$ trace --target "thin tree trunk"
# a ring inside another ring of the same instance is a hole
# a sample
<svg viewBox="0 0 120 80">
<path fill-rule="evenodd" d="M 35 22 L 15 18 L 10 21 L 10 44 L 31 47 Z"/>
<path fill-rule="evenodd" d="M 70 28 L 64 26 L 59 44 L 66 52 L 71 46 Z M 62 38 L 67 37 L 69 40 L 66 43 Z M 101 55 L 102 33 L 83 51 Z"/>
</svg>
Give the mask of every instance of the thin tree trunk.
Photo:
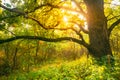
<svg viewBox="0 0 120 80">
<path fill-rule="evenodd" d="M 13 59 L 13 69 L 16 69 L 17 67 L 17 63 L 16 65 L 17 60 L 17 56 L 18 48 L 16 46 L 15 50 L 15 54 L 14 52 L 13 56 L 14 54 Z"/>
</svg>

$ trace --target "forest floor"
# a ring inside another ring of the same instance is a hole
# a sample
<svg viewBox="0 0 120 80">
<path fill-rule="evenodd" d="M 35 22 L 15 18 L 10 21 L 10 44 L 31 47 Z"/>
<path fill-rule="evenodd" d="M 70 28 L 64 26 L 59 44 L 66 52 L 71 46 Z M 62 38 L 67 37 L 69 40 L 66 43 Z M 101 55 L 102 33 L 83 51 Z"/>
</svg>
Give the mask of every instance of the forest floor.
<svg viewBox="0 0 120 80">
<path fill-rule="evenodd" d="M 0 79 L 1 80 L 120 80 L 120 63 L 118 63 L 117 60 L 114 68 L 113 70 L 111 66 L 107 67 L 105 65 L 101 65 L 101 66 L 94 63 L 93 62 L 90 58 L 88 59 L 84 56 L 79 59 L 74 60 L 70 61 L 61 60 L 59 59 L 52 62 L 48 63 L 47 62 L 41 65 L 35 65 L 30 67 L 29 70 L 30 71 L 22 71 L 16 70 L 9 75 L 5 76 L 1 76 Z"/>
</svg>

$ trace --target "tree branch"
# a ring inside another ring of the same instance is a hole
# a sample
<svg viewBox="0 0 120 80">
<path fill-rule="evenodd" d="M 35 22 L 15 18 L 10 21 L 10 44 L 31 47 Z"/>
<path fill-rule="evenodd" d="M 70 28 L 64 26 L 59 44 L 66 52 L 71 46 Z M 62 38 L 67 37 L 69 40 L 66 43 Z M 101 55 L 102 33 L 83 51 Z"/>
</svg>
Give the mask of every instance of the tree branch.
<svg viewBox="0 0 120 80">
<path fill-rule="evenodd" d="M 49 28 L 49 29 L 62 30 L 71 30 L 75 32 L 81 39 L 82 40 L 84 40 L 81 34 L 80 33 L 81 30 L 77 30 L 72 27 L 64 28 L 59 28 L 55 27 L 57 28 Z"/>
<path fill-rule="evenodd" d="M 18 17 L 22 15 L 18 14 L 16 15 L 14 15 L 2 17 L 1 16 L 0 21 L 10 18 Z"/>
<path fill-rule="evenodd" d="M 1 4 L 0 3 L 0 7 L 2 7 L 4 9 L 8 10 L 8 11 L 17 13 L 22 15 L 26 15 L 26 13 L 22 11 L 17 9 L 18 8 L 14 8 L 12 9 L 8 8 L 5 6 Z"/>
<path fill-rule="evenodd" d="M 116 26 L 119 24 L 120 24 L 120 19 L 119 19 L 116 21 L 109 27 L 108 31 L 108 35 L 109 37 L 112 31 L 115 27 Z"/>
<path fill-rule="evenodd" d="M 47 30 L 50 29 L 55 29 L 62 30 L 66 30 L 70 29 L 76 32 L 77 34 L 77 35 L 81 36 L 80 31 L 75 29 L 76 28 L 71 27 L 65 28 L 59 28 L 55 27 L 58 26 L 60 22 L 59 22 L 54 26 L 50 28 L 47 28 L 37 20 L 36 19 L 29 16 L 28 15 L 28 19 L 31 19 L 36 22 L 43 28 Z M 88 34 L 89 31 L 84 29 L 82 26 L 75 22 L 70 22 L 73 23 L 79 26 L 81 30 L 82 31 L 87 34 Z"/>
<path fill-rule="evenodd" d="M 108 21 L 109 21 L 118 17 L 120 17 L 120 15 L 116 15 L 118 16 L 115 16 L 107 20 Z"/>
<path fill-rule="evenodd" d="M 4 30 L 10 33 L 14 36 L 16 36 L 14 33 L 4 28 L 1 28 Z"/>
<path fill-rule="evenodd" d="M 25 16 L 25 18 L 30 19 L 36 22 L 43 28 L 47 30 L 48 29 L 49 29 L 51 28 L 47 28 L 36 19 L 32 17 L 27 15 L 27 14 L 35 11 L 36 10 L 45 6 L 49 6 L 53 8 L 60 8 L 73 11 L 79 12 L 81 11 L 77 11 L 73 9 L 71 9 L 67 7 L 62 7 L 54 5 L 48 4 L 41 5 L 37 7 L 32 11 L 28 12 L 21 11 L 17 9 L 13 8 L 13 9 L 8 8 L 5 6 L 1 4 L 0 7 L 1 7 L 11 12 L 19 13 L 17 14 L 19 15 L 15 15 L 9 16 L 12 17 L 17 17 L 21 15 Z M 10 17 L 3 17 L 5 18 L 0 19 L 2 20 L 8 18 Z M 54 26 L 55 28 L 59 23 L 59 22 Z M 85 31 L 84 29 L 83 31 Z"/>
<path fill-rule="evenodd" d="M 59 24 L 59 22 L 56 22 L 58 23 L 54 25 L 53 28 L 49 28 L 46 27 L 42 24 L 36 19 L 30 16 L 27 17 L 27 18 L 32 20 L 36 22 L 43 28 L 46 30 L 50 29 L 54 29 L 54 27 L 58 26 Z M 49 27 L 49 26 L 48 25 L 48 27 Z"/>
<path fill-rule="evenodd" d="M 58 42 L 67 40 L 68 41 L 72 41 L 82 45 L 86 47 L 90 46 L 89 45 L 83 41 L 81 40 L 75 39 L 77 38 L 68 37 L 56 38 L 57 39 L 46 38 L 38 36 L 17 36 L 15 37 L 14 37 L 6 39 L 0 39 L 0 44 L 6 43 L 9 42 L 20 39 L 27 39 L 36 40 L 40 40 L 50 42 Z"/>
<path fill-rule="evenodd" d="M 20 39 L 25 39 L 40 40 L 50 42 L 57 42 L 66 40 L 75 42 L 84 46 L 86 47 L 90 46 L 83 40 L 83 38 L 80 33 L 78 34 L 78 31 L 74 29 L 71 29 L 74 31 L 81 37 L 81 40 L 76 39 L 71 37 L 66 37 L 54 39 L 40 37 L 38 36 L 17 36 L 10 38 L 6 39 L 2 39 L 0 40 L 0 44 L 12 41 Z M 4 9 L 9 10 L 7 11 L 18 13 L 18 16 L 21 15 L 25 16 L 25 18 L 31 19 L 36 22 L 42 27 L 45 29 L 50 29 L 52 28 L 47 28 L 43 26 L 45 25 L 42 25 L 39 21 L 34 18 L 30 16 L 27 16 L 28 13 L 25 12 L 14 8 L 12 9 L 8 8 L 5 6 L 1 4 L 0 7 L 2 7 Z M 38 7 L 34 9 L 34 11 L 44 6 L 49 6 L 53 8 L 60 8 L 73 11 L 81 13 L 81 11 L 76 11 L 76 10 L 65 7 L 56 6 L 49 4 L 44 5 L 38 6 Z M 55 28 L 59 23 L 59 22 L 54 26 Z"/>
<path fill-rule="evenodd" d="M 53 5 L 49 3 L 41 5 L 40 5 L 34 8 L 35 9 L 27 13 L 31 13 L 43 7 L 47 6 L 51 7 L 50 11 L 51 10 L 54 8 L 62 9 L 71 11 L 79 13 L 84 15 L 85 16 L 84 12 L 81 10 L 77 10 L 67 7 L 63 6 Z"/>
<path fill-rule="evenodd" d="M 82 15 L 86 16 L 86 14 L 83 10 L 79 3 L 75 0 L 71 0 L 74 2 L 75 2 L 75 3 L 79 9 Z"/>
<path fill-rule="evenodd" d="M 38 23 L 42 28 L 47 29 L 49 28 L 44 27 L 44 25 L 39 22 L 39 21 L 34 18 L 30 16 L 27 16 L 27 13 L 23 11 L 21 11 L 17 9 L 13 8 L 13 9 L 8 8 L 5 6 L 1 4 L 0 7 L 1 7 L 11 12 L 14 12 L 19 14 L 17 15 L 13 15 L 9 17 L 16 17 L 17 17 L 21 15 L 25 16 L 25 18 L 30 19 Z M 5 17 L 0 20 L 2 20 L 8 18 L 8 17 Z M 59 24 L 54 25 L 57 26 Z M 41 7 L 42 7 L 42 6 L 41 5 Z"/>
<path fill-rule="evenodd" d="M 25 17 L 28 19 L 31 19 L 36 22 L 43 28 L 47 30 L 48 29 L 57 29 L 59 28 L 57 28 L 55 28 L 59 23 L 59 22 L 52 28 L 47 28 L 37 20 L 34 18 L 30 16 Z M 26 13 L 15 9 L 10 9 L 6 7 L 3 5 L 1 5 L 1 7 L 9 11 L 15 12 L 16 13 L 20 13 L 16 16 L 25 15 L 26 15 Z M 66 30 L 70 29 L 76 32 L 77 36 L 78 34 L 79 36 L 83 41 L 83 38 L 81 34 L 79 33 L 81 32 L 79 32 L 73 28 L 60 28 L 59 29 L 60 30 Z M 47 4 L 47 6 L 50 6 L 56 8 L 61 8 L 59 6 L 55 6 L 50 4 Z M 40 8 L 44 6 L 46 6 L 46 5 L 42 5 L 40 6 L 35 8 L 35 10 Z M 83 32 L 87 32 L 86 33 L 88 32 L 86 31 L 82 28 L 81 28 Z M 66 8 L 64 7 L 64 9 L 68 9 Z"/>
<path fill-rule="evenodd" d="M 82 31 L 87 34 L 90 32 L 87 30 L 81 25 L 73 21 L 70 23 L 73 23 L 79 26 L 81 30 Z"/>
</svg>

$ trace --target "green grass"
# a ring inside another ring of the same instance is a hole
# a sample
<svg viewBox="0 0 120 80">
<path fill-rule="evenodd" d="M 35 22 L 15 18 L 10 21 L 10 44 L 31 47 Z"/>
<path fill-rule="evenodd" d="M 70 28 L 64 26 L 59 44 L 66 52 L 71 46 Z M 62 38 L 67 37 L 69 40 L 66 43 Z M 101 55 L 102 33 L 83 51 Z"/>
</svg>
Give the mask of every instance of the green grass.
<svg viewBox="0 0 120 80">
<path fill-rule="evenodd" d="M 115 64 L 114 70 L 111 70 L 111 68 L 107 68 L 107 67 L 103 65 L 104 66 L 100 66 L 92 62 L 93 61 L 89 58 L 90 59 L 85 59 L 87 58 L 83 56 L 82 58 L 72 61 L 59 61 L 55 63 L 51 64 L 48 64 L 41 67 L 37 66 L 39 67 L 32 67 L 30 71 L 31 72 L 18 72 L 20 71 L 13 73 L 7 77 L 5 76 L 1 77 L 0 80 L 120 80 L 120 64 L 119 62 L 118 64 L 116 60 L 116 66 Z"/>
</svg>

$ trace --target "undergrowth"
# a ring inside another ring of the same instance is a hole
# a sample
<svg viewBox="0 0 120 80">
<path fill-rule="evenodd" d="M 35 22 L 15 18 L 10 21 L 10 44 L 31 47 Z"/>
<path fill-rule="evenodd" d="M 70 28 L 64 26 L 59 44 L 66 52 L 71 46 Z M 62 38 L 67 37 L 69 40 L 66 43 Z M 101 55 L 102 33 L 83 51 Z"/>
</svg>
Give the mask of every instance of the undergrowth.
<svg viewBox="0 0 120 80">
<path fill-rule="evenodd" d="M 0 80 L 120 80 L 120 65 L 119 60 L 116 60 L 116 62 L 114 67 L 115 68 L 111 70 L 110 66 L 109 68 L 104 65 L 99 65 L 95 64 L 91 58 L 87 59 L 84 57 L 81 58 L 73 61 L 67 62 L 69 61 L 67 61 L 59 63 L 49 64 L 47 66 L 43 66 L 43 67 L 37 69 L 35 68 L 31 69 L 31 71 L 29 72 L 19 72 L 19 71 L 10 75 L 6 77 L 6 76 L 1 77 Z"/>
</svg>

